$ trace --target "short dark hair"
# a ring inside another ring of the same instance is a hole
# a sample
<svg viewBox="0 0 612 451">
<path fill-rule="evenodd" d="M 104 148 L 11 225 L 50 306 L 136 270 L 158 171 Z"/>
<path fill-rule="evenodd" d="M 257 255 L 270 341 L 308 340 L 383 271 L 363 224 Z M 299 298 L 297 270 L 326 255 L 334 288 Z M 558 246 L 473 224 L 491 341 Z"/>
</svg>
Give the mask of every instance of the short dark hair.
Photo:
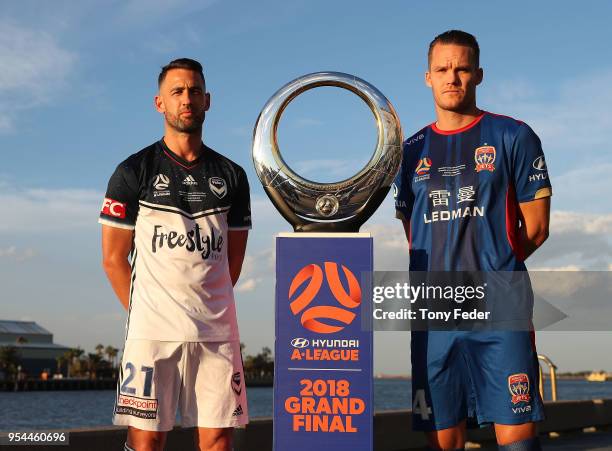
<svg viewBox="0 0 612 451">
<path fill-rule="evenodd" d="M 430 43 L 428 53 L 428 66 L 431 62 L 431 58 L 433 49 L 436 44 L 454 44 L 469 47 L 472 51 L 473 61 L 478 69 L 479 65 L 479 61 L 480 51 L 478 43 L 474 35 L 460 30 L 449 30 L 435 37 Z"/>
<path fill-rule="evenodd" d="M 166 65 L 162 67 L 161 71 L 158 77 L 158 87 L 161 85 L 165 78 L 168 71 L 174 69 L 184 69 L 191 70 L 200 74 L 205 85 L 205 80 L 203 72 L 203 68 L 201 64 L 197 61 L 192 59 L 186 58 L 180 58 L 172 61 Z"/>
</svg>

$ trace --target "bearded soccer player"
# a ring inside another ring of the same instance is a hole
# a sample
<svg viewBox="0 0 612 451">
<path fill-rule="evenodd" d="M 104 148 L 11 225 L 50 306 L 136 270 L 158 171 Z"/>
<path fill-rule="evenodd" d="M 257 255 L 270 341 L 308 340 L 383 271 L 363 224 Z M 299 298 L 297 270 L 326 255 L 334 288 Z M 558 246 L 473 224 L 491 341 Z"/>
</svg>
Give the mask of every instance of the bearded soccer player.
<svg viewBox="0 0 612 451">
<path fill-rule="evenodd" d="M 129 426 L 125 450 L 163 450 L 168 430 L 173 428 L 179 406 L 183 427 L 195 427 L 195 443 L 199 450 L 230 450 L 232 427 L 249 422 L 233 290 L 239 276 L 245 252 L 248 230 L 251 226 L 249 188 L 245 171 L 239 166 L 202 143 L 202 127 L 210 102 L 201 65 L 192 59 L 176 59 L 162 69 L 158 79 L 159 92 L 155 99 L 155 108 L 166 118 L 163 138 L 131 156 L 120 164 L 110 179 L 99 221 L 102 225 L 103 266 L 117 296 L 128 312 L 125 344 L 113 420 L 114 424 Z"/>
<path fill-rule="evenodd" d="M 401 170 L 395 182 L 396 214 L 402 221 L 410 244 L 410 271 L 526 271 L 524 260 L 544 242 L 548 235 L 551 190 L 540 140 L 528 125 L 516 119 L 483 111 L 476 106 L 476 88 L 484 78 L 479 63 L 479 46 L 473 35 L 453 29 L 440 35 L 430 44 L 425 82 L 432 90 L 437 121 L 421 130 L 405 141 Z M 538 363 L 532 330 L 458 331 L 412 331 L 413 427 L 426 432 L 430 449 L 464 449 L 467 413 L 474 413 L 480 424 L 494 424 L 499 450 L 540 450 L 535 423 L 543 419 L 543 408 L 538 389 Z"/>
</svg>

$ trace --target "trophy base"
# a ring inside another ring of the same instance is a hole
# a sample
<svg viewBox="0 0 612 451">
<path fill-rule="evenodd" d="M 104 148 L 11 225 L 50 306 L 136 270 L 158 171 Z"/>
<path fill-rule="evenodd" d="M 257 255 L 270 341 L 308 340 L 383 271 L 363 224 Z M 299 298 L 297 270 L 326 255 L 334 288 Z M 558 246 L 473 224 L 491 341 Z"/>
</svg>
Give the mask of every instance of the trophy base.
<svg viewBox="0 0 612 451">
<path fill-rule="evenodd" d="M 346 450 L 357 451 L 373 451 L 373 336 L 371 327 L 364 327 L 364 323 L 370 324 L 370 316 L 363 317 L 371 300 L 370 275 L 373 269 L 373 241 L 369 233 L 285 233 L 276 237 L 276 298 L 274 412 L 274 451 Z"/>
</svg>

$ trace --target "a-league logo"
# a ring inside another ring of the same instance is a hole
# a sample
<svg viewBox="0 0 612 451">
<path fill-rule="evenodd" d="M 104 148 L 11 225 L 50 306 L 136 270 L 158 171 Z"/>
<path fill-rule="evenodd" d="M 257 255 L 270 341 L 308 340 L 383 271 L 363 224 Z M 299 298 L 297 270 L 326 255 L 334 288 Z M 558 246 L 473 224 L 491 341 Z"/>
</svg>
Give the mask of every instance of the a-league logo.
<svg viewBox="0 0 612 451">
<path fill-rule="evenodd" d="M 348 283 L 348 293 L 342 285 L 338 271 L 338 264 L 333 262 L 324 262 L 325 278 L 333 296 L 341 306 L 316 306 L 308 307 L 319 292 L 323 283 L 323 271 L 319 265 L 315 264 L 306 265 L 294 276 L 289 289 L 288 296 L 291 311 L 295 315 L 301 314 L 300 321 L 303 327 L 313 332 L 325 334 L 334 333 L 342 330 L 353 321 L 356 315 L 352 310 L 360 306 L 362 297 L 361 287 L 355 275 L 344 265 L 340 265 Z M 307 282 L 306 286 L 293 298 L 297 291 Z"/>
<path fill-rule="evenodd" d="M 432 164 L 432 160 L 429 158 L 425 157 L 421 159 L 420 159 L 418 164 L 415 170 L 415 173 L 420 176 L 425 174 L 429 172 L 430 169 Z"/>
</svg>

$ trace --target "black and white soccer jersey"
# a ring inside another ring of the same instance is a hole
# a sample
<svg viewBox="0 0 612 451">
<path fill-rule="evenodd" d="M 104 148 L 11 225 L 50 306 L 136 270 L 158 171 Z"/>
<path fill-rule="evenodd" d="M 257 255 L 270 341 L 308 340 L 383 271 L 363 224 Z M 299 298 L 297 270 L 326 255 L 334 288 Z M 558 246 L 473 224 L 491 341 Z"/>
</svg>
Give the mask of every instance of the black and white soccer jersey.
<svg viewBox="0 0 612 451">
<path fill-rule="evenodd" d="M 132 279 L 129 310 L 126 328 L 126 338 L 168 341 L 225 341 L 239 339 L 233 292 L 227 257 L 227 231 L 251 229 L 249 186 L 245 172 L 241 167 L 206 146 L 198 160 L 188 162 L 173 153 L 162 140 L 131 156 L 119 165 L 110 179 L 101 212 L 99 222 L 106 225 L 134 230 L 134 248 L 132 256 Z"/>
</svg>

